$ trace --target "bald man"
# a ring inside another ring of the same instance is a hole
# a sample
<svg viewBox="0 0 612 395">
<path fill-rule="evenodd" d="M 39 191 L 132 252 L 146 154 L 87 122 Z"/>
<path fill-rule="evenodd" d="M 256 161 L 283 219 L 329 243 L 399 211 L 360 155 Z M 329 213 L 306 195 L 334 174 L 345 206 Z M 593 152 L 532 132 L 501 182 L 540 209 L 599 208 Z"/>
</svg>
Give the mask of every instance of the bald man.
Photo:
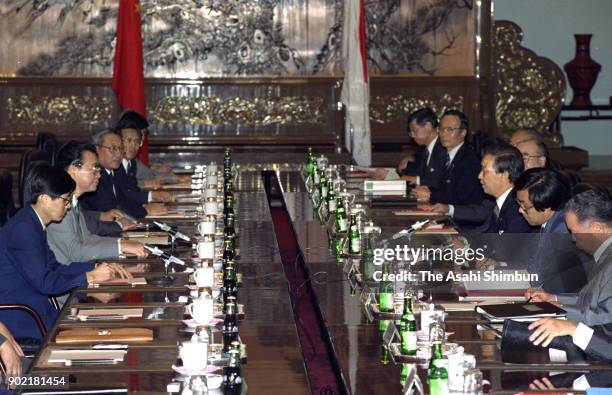
<svg viewBox="0 0 612 395">
<path fill-rule="evenodd" d="M 541 141 L 542 137 L 540 133 L 536 130 L 531 128 L 522 128 L 516 130 L 512 135 L 510 139 L 510 144 L 518 148 L 518 144 L 526 141 L 533 140 Z"/>
</svg>

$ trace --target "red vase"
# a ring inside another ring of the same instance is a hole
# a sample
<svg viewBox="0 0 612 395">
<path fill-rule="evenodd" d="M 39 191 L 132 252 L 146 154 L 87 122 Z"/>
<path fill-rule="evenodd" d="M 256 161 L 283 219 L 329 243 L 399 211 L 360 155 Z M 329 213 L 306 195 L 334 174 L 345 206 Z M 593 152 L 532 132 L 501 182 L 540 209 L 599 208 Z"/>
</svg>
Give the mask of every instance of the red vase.
<svg viewBox="0 0 612 395">
<path fill-rule="evenodd" d="M 568 80 L 573 90 L 574 95 L 570 105 L 573 107 L 588 107 L 593 106 L 590 97 L 590 92 L 594 85 L 601 69 L 601 65 L 592 59 L 590 55 L 590 42 L 593 34 L 575 34 L 576 46 L 576 54 L 574 59 L 564 65 L 564 69 L 568 77 Z"/>
</svg>

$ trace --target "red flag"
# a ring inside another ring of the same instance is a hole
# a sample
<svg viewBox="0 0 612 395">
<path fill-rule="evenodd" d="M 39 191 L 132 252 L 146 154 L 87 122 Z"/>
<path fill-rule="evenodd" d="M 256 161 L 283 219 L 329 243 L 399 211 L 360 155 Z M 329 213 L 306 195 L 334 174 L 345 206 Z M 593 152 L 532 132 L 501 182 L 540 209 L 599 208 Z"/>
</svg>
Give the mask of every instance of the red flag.
<svg viewBox="0 0 612 395">
<path fill-rule="evenodd" d="M 368 82 L 367 54 L 367 45 L 366 28 L 365 13 L 364 0 L 360 0 L 359 21 L 359 43 L 361 59 L 362 66 L 363 72 L 363 82 L 367 84 Z"/>
<path fill-rule="evenodd" d="M 146 118 L 146 105 L 144 83 L 143 57 L 142 44 L 140 10 L 140 0 L 120 0 L 118 17 L 112 86 L 121 110 L 130 108 L 138 112 Z M 143 136 L 143 144 L 139 153 L 139 159 L 148 164 L 148 140 L 146 132 Z"/>
</svg>

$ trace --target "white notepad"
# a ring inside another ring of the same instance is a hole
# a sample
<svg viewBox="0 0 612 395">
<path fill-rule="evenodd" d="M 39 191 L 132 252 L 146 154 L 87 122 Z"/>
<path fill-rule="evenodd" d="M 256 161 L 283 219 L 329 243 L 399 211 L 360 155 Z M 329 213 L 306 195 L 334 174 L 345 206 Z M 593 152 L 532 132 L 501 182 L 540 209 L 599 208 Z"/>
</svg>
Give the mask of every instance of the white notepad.
<svg viewBox="0 0 612 395">
<path fill-rule="evenodd" d="M 105 318 L 112 319 L 116 317 L 121 319 L 134 318 L 142 318 L 143 314 L 143 308 L 126 308 L 124 309 L 80 309 L 77 314 L 78 318 L 83 321 L 95 319 L 103 319 Z"/>
<path fill-rule="evenodd" d="M 124 358 L 127 353 L 127 350 L 103 350 L 82 349 L 78 350 L 51 350 L 48 360 L 49 363 L 63 363 L 67 365 L 72 365 L 80 363 L 107 363 L 112 364 L 123 361 Z"/>
</svg>

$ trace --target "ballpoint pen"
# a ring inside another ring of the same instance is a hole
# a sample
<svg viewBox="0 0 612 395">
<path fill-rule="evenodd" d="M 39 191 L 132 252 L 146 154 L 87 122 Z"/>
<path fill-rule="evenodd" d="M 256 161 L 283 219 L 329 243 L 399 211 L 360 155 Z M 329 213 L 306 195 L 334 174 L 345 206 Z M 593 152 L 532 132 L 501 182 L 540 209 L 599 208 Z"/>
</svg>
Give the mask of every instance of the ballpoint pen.
<svg viewBox="0 0 612 395">
<path fill-rule="evenodd" d="M 525 303 L 529 303 L 532 300 L 533 296 L 530 296 Z M 535 288 L 537 289 L 542 289 L 542 284 L 540 284 L 540 285 Z"/>
</svg>

